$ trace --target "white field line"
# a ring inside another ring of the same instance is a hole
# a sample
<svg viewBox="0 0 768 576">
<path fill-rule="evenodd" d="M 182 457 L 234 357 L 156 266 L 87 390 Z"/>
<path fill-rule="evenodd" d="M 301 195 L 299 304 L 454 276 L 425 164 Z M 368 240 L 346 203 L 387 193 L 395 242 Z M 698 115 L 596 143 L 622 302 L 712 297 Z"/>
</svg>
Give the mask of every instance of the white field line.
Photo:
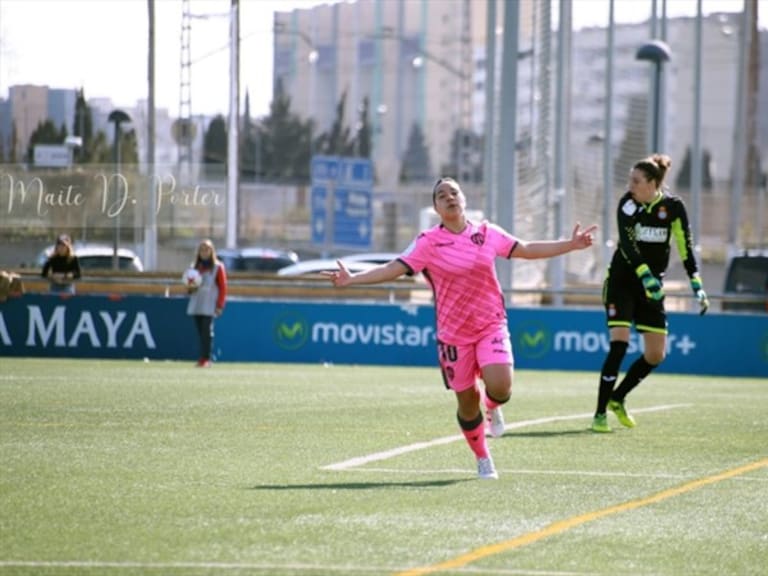
<svg viewBox="0 0 768 576">
<path fill-rule="evenodd" d="M 167 571 L 172 570 L 233 570 L 237 571 L 248 570 L 268 571 L 267 573 L 284 570 L 303 571 L 318 573 L 347 573 L 356 574 L 366 572 L 380 573 L 393 570 L 393 568 L 379 567 L 314 565 L 310 564 L 276 564 L 209 562 L 141 562 L 133 561 L 117 562 L 103 561 L 28 561 L 0 560 L 0 568 L 34 568 L 89 569 L 97 568 L 104 569 L 133 569 Z"/>
<path fill-rule="evenodd" d="M 155 570 L 159 571 L 178 570 L 213 570 L 220 571 L 231 570 L 235 571 L 252 570 L 269 573 L 287 570 L 302 572 L 326 574 L 330 573 L 347 574 L 376 573 L 376 574 L 391 573 L 402 568 L 393 567 L 357 566 L 350 565 L 336 566 L 304 564 L 287 564 L 283 565 L 247 563 L 203 562 L 149 562 L 145 563 L 132 561 L 121 562 L 77 561 L 26 561 L 0 560 L 0 568 L 48 568 L 71 569 L 90 569 Z M 587 576 L 592 573 L 577 572 L 501 569 L 491 570 L 472 567 L 464 567 L 456 571 L 465 574 L 474 574 L 508 576 Z"/>
<path fill-rule="evenodd" d="M 610 477 L 623 478 L 640 478 L 686 480 L 692 476 L 683 474 L 664 474 L 650 473 L 646 474 L 613 472 L 597 472 L 578 470 L 531 470 L 508 468 L 501 468 L 497 467 L 497 471 L 516 475 L 563 476 L 567 475 L 576 476 Z M 420 469 L 403 469 L 376 467 L 368 467 L 352 470 L 361 473 L 377 473 L 431 475 L 464 474 L 470 477 L 476 477 L 477 473 L 473 468 Z"/>
<path fill-rule="evenodd" d="M 428 441 L 413 443 L 388 450 L 354 458 L 320 467 L 323 470 L 340 471 L 354 468 L 374 462 L 390 459 L 407 453 L 464 440 L 464 435 L 453 435 Z M 505 427 L 505 431 L 531 426 L 556 422 L 592 418 L 593 412 L 570 415 L 546 417 L 509 423 Z M 668 410 L 690 406 L 690 404 L 670 404 L 637 409 L 633 408 L 632 413 L 641 413 Z"/>
</svg>

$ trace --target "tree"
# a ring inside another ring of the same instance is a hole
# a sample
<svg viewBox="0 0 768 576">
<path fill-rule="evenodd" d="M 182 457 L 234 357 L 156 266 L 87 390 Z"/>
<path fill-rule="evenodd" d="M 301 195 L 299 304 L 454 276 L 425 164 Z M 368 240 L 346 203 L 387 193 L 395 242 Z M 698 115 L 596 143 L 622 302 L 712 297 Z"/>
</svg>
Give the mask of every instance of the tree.
<svg viewBox="0 0 768 576">
<path fill-rule="evenodd" d="M 371 158 L 372 152 L 372 135 L 373 133 L 369 118 L 370 114 L 370 105 L 369 98 L 366 96 L 363 100 L 354 141 L 356 156 L 363 158 Z"/>
<path fill-rule="evenodd" d="M 264 176 L 272 180 L 306 183 L 310 180 L 309 168 L 314 142 L 314 122 L 310 120 L 303 120 L 291 111 L 291 99 L 283 90 L 282 82 L 278 80 L 275 90 L 275 96 L 270 106 L 270 114 L 260 123 L 258 135 L 260 155 L 260 164 Z"/>
<path fill-rule="evenodd" d="M 26 161 L 32 165 L 34 158 L 34 149 L 37 144 L 50 144 L 55 145 L 64 143 L 67 136 L 67 130 L 63 124 L 58 130 L 51 119 L 47 119 L 43 122 L 40 122 L 30 137 L 26 155 Z"/>
<path fill-rule="evenodd" d="M 414 123 L 409 134 L 408 143 L 401 162 L 400 179 L 400 183 L 419 182 L 429 181 L 433 178 L 433 174 L 429 152 L 420 124 Z"/>
<path fill-rule="evenodd" d="M 242 179 L 249 180 L 253 180 L 260 177 L 261 167 L 258 146 L 258 127 L 251 121 L 250 114 L 250 99 L 248 91 L 246 91 L 245 100 L 243 121 L 241 130 L 240 157 L 240 174 Z"/>
<path fill-rule="evenodd" d="M 207 129 L 204 136 L 203 147 L 203 173 L 208 178 L 217 179 L 226 177 L 228 147 L 227 140 L 227 132 L 226 121 L 223 115 L 219 114 L 212 120 Z"/>
<path fill-rule="evenodd" d="M 443 165 L 440 172 L 441 176 L 450 176 L 464 182 L 482 182 L 482 156 L 481 151 L 482 139 L 470 129 L 459 128 L 454 131 L 452 136 L 449 162 Z"/>
<path fill-rule="evenodd" d="M 676 180 L 676 187 L 683 189 L 690 189 L 691 185 L 691 171 L 692 157 L 691 148 L 687 147 L 686 153 Z M 713 186 L 713 181 L 711 173 L 711 156 L 708 150 L 702 150 L 701 174 L 702 182 L 702 189 L 711 190 Z"/>
<path fill-rule="evenodd" d="M 82 138 L 82 145 L 75 152 L 75 159 L 76 163 L 88 163 L 93 161 L 94 148 L 96 144 L 94 140 L 92 115 L 91 110 L 86 101 L 83 88 L 77 91 L 75 107 L 75 113 L 73 125 L 73 135 Z"/>
<path fill-rule="evenodd" d="M 350 135 L 350 128 L 346 125 L 344 120 L 347 94 L 345 90 L 338 101 L 336 108 L 336 116 L 329 132 L 322 134 L 318 140 L 318 151 L 323 154 L 341 156 L 353 156 L 355 149 L 355 144 Z"/>
<path fill-rule="evenodd" d="M 121 164 L 124 165 L 135 165 L 139 164 L 139 160 L 138 147 L 136 133 L 134 129 L 132 129 L 121 132 L 120 146 Z"/>
<path fill-rule="evenodd" d="M 98 131 L 89 141 L 89 144 L 85 156 L 87 156 L 87 162 L 97 164 L 112 164 L 114 157 L 111 144 L 108 142 L 106 134 L 102 131 Z"/>
</svg>

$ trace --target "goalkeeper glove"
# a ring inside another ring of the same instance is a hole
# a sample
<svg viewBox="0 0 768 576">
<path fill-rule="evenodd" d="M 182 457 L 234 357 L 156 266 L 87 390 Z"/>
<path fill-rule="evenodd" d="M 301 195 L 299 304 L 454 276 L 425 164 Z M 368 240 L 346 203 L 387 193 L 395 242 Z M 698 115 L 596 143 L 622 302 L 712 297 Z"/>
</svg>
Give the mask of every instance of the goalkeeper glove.
<svg viewBox="0 0 768 576">
<path fill-rule="evenodd" d="M 701 279 L 698 275 L 691 277 L 690 283 L 691 287 L 698 302 L 700 307 L 700 316 L 706 313 L 709 307 L 709 301 L 706 292 L 704 291 Z"/>
<path fill-rule="evenodd" d="M 661 283 L 652 273 L 647 264 L 642 264 L 635 269 L 636 274 L 642 283 L 646 296 L 649 300 L 658 301 L 662 300 L 664 297 L 664 292 Z"/>
</svg>

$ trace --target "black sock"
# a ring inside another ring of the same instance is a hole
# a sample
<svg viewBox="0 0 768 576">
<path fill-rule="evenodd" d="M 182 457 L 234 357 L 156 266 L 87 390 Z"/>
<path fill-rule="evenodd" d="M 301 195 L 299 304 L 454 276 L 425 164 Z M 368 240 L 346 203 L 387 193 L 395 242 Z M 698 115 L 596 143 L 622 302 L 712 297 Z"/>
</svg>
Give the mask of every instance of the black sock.
<svg viewBox="0 0 768 576">
<path fill-rule="evenodd" d="M 457 414 L 457 419 L 461 429 L 465 431 L 470 431 L 475 429 L 479 426 L 484 422 L 483 413 L 479 412 L 477 417 L 470 421 L 464 420 Z"/>
<path fill-rule="evenodd" d="M 624 402 L 625 397 L 657 366 L 647 362 L 644 356 L 640 356 L 631 366 L 620 385 L 612 394 L 611 399 L 620 402 Z"/>
<path fill-rule="evenodd" d="M 507 403 L 510 399 L 511 396 L 507 396 L 505 399 L 501 400 L 489 394 L 486 389 L 485 393 L 486 397 L 493 402 L 500 406 Z"/>
<path fill-rule="evenodd" d="M 615 385 L 622 361 L 627 351 L 628 342 L 620 341 L 611 341 L 609 352 L 602 367 L 599 386 L 596 414 L 604 414 Z"/>
</svg>

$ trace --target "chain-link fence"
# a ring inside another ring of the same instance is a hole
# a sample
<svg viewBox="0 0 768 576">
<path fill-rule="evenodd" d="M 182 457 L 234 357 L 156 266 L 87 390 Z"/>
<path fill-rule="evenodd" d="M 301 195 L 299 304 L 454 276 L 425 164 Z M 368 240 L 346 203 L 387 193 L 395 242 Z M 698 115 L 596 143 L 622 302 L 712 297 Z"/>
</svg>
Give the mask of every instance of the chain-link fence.
<svg viewBox="0 0 768 576">
<path fill-rule="evenodd" d="M 602 27 L 565 31 L 560 28 L 562 2 L 521 2 L 518 25 L 515 135 L 501 134 L 502 34 L 497 42 L 491 126 L 497 139 L 514 139 L 514 158 L 500 158 L 498 142 L 491 148 L 492 182 L 462 182 L 470 208 L 498 221 L 499 167 L 515 161 L 515 195 L 501 202 L 514 202 L 512 232 L 524 239 L 547 239 L 569 234 L 574 222 L 601 225 L 599 248 L 565 256 L 565 280 L 568 284 L 599 281 L 615 244 L 615 205 L 632 164 L 652 152 L 651 135 L 660 130 L 660 151 L 670 154 L 674 166 L 666 184 L 684 199 L 689 209 L 703 260 L 723 263 L 729 247 L 765 246 L 768 211 L 761 165 L 761 145 L 766 141 L 768 89 L 761 57 L 767 32 L 756 29 L 756 3 L 733 3 L 734 11 L 748 6 L 749 13 L 709 14 L 705 16 L 649 20 L 641 24 L 618 24 Z M 174 256 L 157 259 L 160 268 L 184 265 L 200 236 L 224 243 L 230 194 L 225 178 L 182 185 L 174 167 L 156 167 L 154 186 L 149 182 L 146 168 L 101 166 L 40 172 L 25 166 L 2 165 L 0 173 L 0 232 L 7 247 L 23 239 L 41 248 L 62 231 L 81 241 L 115 242 L 144 251 L 148 226 L 157 226 L 158 249 Z M 312 243 L 311 186 L 265 182 L 241 183 L 236 191 L 238 244 L 291 248 L 309 256 L 325 249 Z M 371 251 L 400 251 L 430 219 L 431 182 L 373 189 Z M 664 37 L 672 58 L 662 64 L 662 84 L 654 84 L 654 64 L 637 58 L 638 49 L 652 39 Z M 548 262 L 521 262 L 515 267 L 514 284 L 542 286 L 550 282 Z M 700 186 L 691 175 L 699 149 Z M 20 259 L 3 251 L 3 266 L 12 266 Z M 505 2 L 499 2 L 498 25 L 503 24 Z M 653 124 L 658 96 L 661 124 Z M 479 93 L 488 89 L 487 80 L 474 88 Z M 339 245 L 338 253 L 352 250 Z M 558 173 L 565 175 L 558 188 Z M 476 61 L 489 59 L 475 54 Z"/>
</svg>

